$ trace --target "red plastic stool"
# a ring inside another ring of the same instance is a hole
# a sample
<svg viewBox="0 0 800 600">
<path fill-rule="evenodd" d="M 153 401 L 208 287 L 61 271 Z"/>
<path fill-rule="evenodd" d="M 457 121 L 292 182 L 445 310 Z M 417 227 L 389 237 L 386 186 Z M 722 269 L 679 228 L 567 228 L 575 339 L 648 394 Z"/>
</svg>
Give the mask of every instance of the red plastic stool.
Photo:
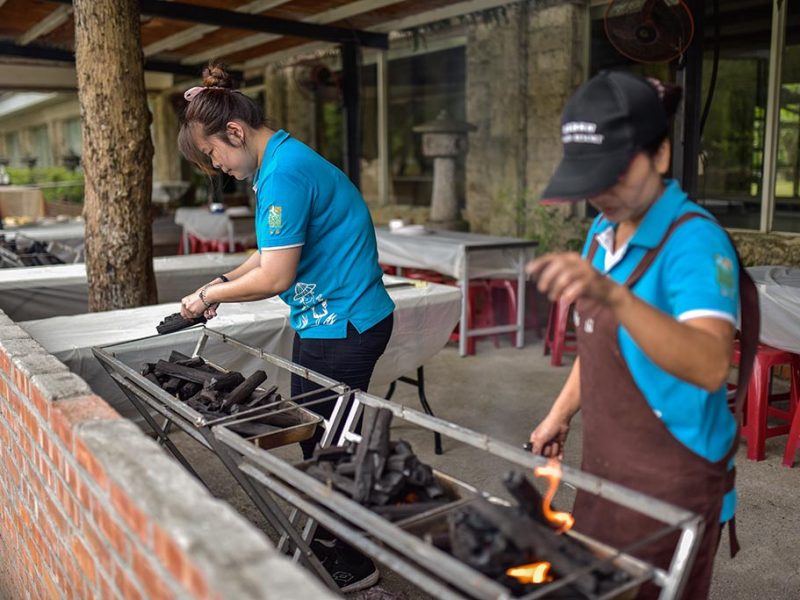
<svg viewBox="0 0 800 600">
<path fill-rule="evenodd" d="M 788 437 L 784 454 L 783 463 L 786 466 L 791 468 L 793 465 L 794 459 L 796 452 L 800 446 L 800 410 L 798 410 L 796 405 Z"/>
<path fill-rule="evenodd" d="M 759 343 L 754 363 L 752 376 L 748 387 L 744 411 L 744 422 L 741 435 L 747 439 L 747 459 L 759 461 L 765 459 L 765 442 L 767 438 L 789 433 L 790 426 L 796 413 L 797 405 L 800 395 L 800 356 Z M 791 384 L 789 393 L 772 394 L 770 389 L 772 367 L 787 364 L 791 366 Z M 738 365 L 742 356 L 738 340 L 734 348 L 733 363 Z M 789 400 L 788 411 L 772 405 L 771 402 Z M 773 417 L 784 422 L 776 426 L 768 426 L 768 417 Z"/>
<path fill-rule="evenodd" d="M 381 263 L 379 263 L 379 265 L 382 270 L 384 274 L 391 275 L 397 275 L 397 267 L 396 267 L 392 265 L 388 265 Z"/>
<path fill-rule="evenodd" d="M 491 327 L 495 326 L 494 316 L 491 301 L 491 291 L 487 282 L 483 280 L 471 280 L 469 288 L 467 306 L 467 323 L 468 329 Z M 475 355 L 475 349 L 476 339 L 483 336 L 467 336 L 467 355 Z M 458 342 L 460 338 L 460 327 L 457 325 L 450 337 L 451 341 Z M 497 337 L 495 334 L 494 338 L 495 346 L 498 347 Z"/>
<path fill-rule="evenodd" d="M 503 306 L 505 310 L 506 319 L 504 324 L 515 324 L 517 317 L 517 297 L 518 283 L 516 280 L 504 279 L 491 279 L 489 283 L 492 296 L 492 302 L 494 303 L 498 296 L 502 297 Z M 524 329 L 535 329 L 537 337 L 541 335 L 540 324 L 537 307 L 536 297 L 537 291 L 535 285 L 531 284 L 526 286 L 526 305 L 524 313 L 525 319 Z M 516 333 L 510 333 L 512 344 L 516 345 Z"/>
<path fill-rule="evenodd" d="M 577 352 L 577 338 L 574 330 L 568 330 L 568 324 L 571 306 L 562 300 L 551 303 L 547 327 L 544 342 L 544 356 L 552 353 L 551 360 L 551 366 L 562 366 L 562 357 L 564 352 Z"/>
</svg>

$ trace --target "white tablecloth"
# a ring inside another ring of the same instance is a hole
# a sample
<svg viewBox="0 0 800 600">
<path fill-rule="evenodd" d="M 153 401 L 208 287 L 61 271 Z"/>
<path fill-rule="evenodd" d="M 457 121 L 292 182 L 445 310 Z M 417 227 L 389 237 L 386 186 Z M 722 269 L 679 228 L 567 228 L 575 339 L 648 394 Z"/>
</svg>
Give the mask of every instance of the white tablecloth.
<svg viewBox="0 0 800 600">
<path fill-rule="evenodd" d="M 212 213 L 207 207 L 179 207 L 175 213 L 175 223 L 183 227 L 184 231 L 204 240 L 228 240 L 229 234 L 230 215 L 241 217 L 253 217 L 252 212 L 238 211 L 236 207 L 222 213 Z M 246 233 L 234 233 L 234 241 L 242 243 L 255 242 L 255 234 L 254 229 Z"/>
<path fill-rule="evenodd" d="M 520 248 L 525 248 L 524 262 L 533 258 L 535 242 L 521 239 L 452 231 L 431 231 L 426 233 L 412 234 L 395 233 L 383 228 L 376 228 L 377 243 L 380 263 L 409 268 L 419 268 L 432 270 L 459 279 L 464 278 L 464 265 L 465 249 L 469 251 L 469 278 L 509 277 L 514 279 L 518 274 Z M 509 248 L 501 249 L 481 250 L 481 248 L 506 243 Z"/>
<path fill-rule="evenodd" d="M 85 227 L 83 221 L 72 221 L 65 223 L 58 223 L 47 225 L 30 225 L 14 228 L 9 228 L 9 231 L 16 231 L 23 234 L 27 237 L 34 240 L 46 242 L 51 241 L 57 241 L 71 245 L 82 244 L 85 236 Z"/>
<path fill-rule="evenodd" d="M 756 284 L 759 295 L 761 318 L 760 341 L 771 346 L 796 353 L 800 353 L 800 267 L 758 266 L 747 269 Z"/>
<path fill-rule="evenodd" d="M 155 333 L 155 327 L 162 318 L 179 310 L 179 304 L 174 303 L 101 313 L 57 317 L 19 323 L 30 335 L 87 381 L 95 392 L 126 416 L 135 417 L 135 412 L 116 385 L 108 376 L 91 352 L 91 347 L 130 342 L 114 349 L 120 359 L 138 370 L 143 363 L 167 357 L 173 349 L 190 355 L 200 334 L 198 329 L 186 330 L 165 336 L 149 337 Z M 386 385 L 401 375 L 410 373 L 444 347 L 459 317 L 460 294 L 457 288 L 432 284 L 421 288 L 409 286 L 388 289 L 396 307 L 393 333 L 385 354 L 378 363 L 372 381 L 373 389 Z M 294 334 L 288 322 L 289 309 L 281 300 L 274 298 L 258 302 L 222 304 L 218 317 L 209 322 L 209 327 L 227 334 L 249 345 L 290 358 Z M 249 373 L 257 369 L 265 369 L 272 380 L 287 391 L 288 376 L 277 376 L 277 370 L 266 367 L 262 361 L 216 342 L 209 342 L 208 353 L 203 354 L 229 368 Z M 398 278 L 386 277 L 386 284 L 403 281 Z"/>
<path fill-rule="evenodd" d="M 88 308 L 88 295 L 85 263 L 77 264 L 20 268 L 0 269 L 0 307 L 12 320 L 21 321 L 87 313 Z M 231 270 L 246 260 L 247 256 L 243 254 L 223 254 L 215 253 L 154 258 L 154 265 L 160 302 L 174 302 L 211 280 L 217 274 Z"/>
</svg>

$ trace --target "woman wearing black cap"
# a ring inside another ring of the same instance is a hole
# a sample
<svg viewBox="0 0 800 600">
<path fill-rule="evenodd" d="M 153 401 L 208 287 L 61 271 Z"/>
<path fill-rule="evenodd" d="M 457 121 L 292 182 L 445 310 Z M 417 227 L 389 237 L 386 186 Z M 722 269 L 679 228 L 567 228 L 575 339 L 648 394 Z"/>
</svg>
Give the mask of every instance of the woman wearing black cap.
<svg viewBox="0 0 800 600">
<path fill-rule="evenodd" d="M 671 163 L 667 125 L 680 97 L 680 90 L 622 72 L 602 72 L 578 89 L 566 106 L 562 120 L 564 157 L 543 195 L 547 200 L 588 200 L 600 213 L 591 227 L 583 253 L 548 254 L 530 263 L 527 269 L 550 299 L 576 303 L 575 320 L 578 339 L 578 359 L 547 417 L 531 432 L 532 451 L 560 459 L 572 416 L 582 409 L 583 470 L 703 515 L 707 526 L 683 597 L 706 598 L 722 523 L 732 521 L 735 508 L 733 458 L 737 445 L 737 423 L 728 406 L 725 386 L 730 366 L 740 294 L 742 301 L 742 382 L 746 382 L 757 338 L 757 296 L 726 233 L 706 211 L 688 199 L 676 181 L 663 179 Z M 637 542 L 664 525 L 613 503 L 578 493 L 575 504 L 576 528 L 618 548 Z M 631 552 L 667 569 L 677 540 L 676 534 Z M 643 587 L 641 598 L 657 596 L 657 587 Z M 739 385 L 739 405 L 747 385 Z"/>
</svg>

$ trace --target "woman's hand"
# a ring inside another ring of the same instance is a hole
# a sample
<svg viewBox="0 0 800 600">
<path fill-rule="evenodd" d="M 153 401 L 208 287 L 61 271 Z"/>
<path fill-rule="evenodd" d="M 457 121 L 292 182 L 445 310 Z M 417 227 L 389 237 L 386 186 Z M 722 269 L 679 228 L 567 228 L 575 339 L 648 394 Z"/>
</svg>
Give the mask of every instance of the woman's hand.
<svg viewBox="0 0 800 600">
<path fill-rule="evenodd" d="M 569 421 L 561 419 L 548 415 L 533 431 L 530 436 L 531 448 L 531 452 L 535 454 L 540 454 L 549 458 L 556 458 L 562 461 L 564 447 L 569 430 Z"/>
<path fill-rule="evenodd" d="M 591 264 L 577 253 L 564 253 L 547 254 L 530 262 L 526 269 L 529 275 L 536 279 L 538 290 L 546 294 L 551 301 L 562 299 L 568 303 L 572 303 L 579 298 L 590 298 L 605 304 L 612 304 L 620 293 L 624 291 L 620 286 L 594 269 Z"/>
<path fill-rule="evenodd" d="M 200 297 L 199 293 L 195 292 L 183 298 L 181 302 L 181 316 L 186 319 L 192 319 L 204 314 L 207 310 L 211 311 L 211 308 L 207 308 L 205 304 Z"/>
</svg>

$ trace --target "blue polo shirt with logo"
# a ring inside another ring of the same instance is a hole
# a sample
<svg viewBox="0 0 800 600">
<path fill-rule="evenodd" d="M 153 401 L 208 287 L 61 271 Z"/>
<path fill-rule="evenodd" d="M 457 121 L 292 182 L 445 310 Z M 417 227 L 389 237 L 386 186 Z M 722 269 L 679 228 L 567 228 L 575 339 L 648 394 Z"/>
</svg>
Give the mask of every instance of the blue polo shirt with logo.
<svg viewBox="0 0 800 600">
<path fill-rule="evenodd" d="M 739 300 L 737 258 L 728 236 L 716 222 L 697 218 L 684 223 L 675 230 L 650 267 L 632 289 L 638 297 L 680 321 L 701 317 L 713 317 L 727 320 L 736 326 Z M 618 332 L 619 347 L 635 382 L 654 412 L 676 438 L 694 452 L 714 462 L 722 459 L 730 447 L 736 430 L 735 420 L 728 408 L 726 386 L 712 393 L 672 376 L 654 364 L 637 345 L 625 329 L 620 326 Z M 624 247 L 614 250 L 613 236 L 616 225 L 599 215 L 591 227 L 583 252 L 586 257 L 592 239 L 598 237 L 598 247 L 593 260 L 594 267 L 618 283 L 625 282 L 647 252 L 659 244 L 670 225 L 684 213 L 695 212 L 710 216 L 704 209 L 689 200 L 676 181 L 668 180 L 663 194 L 649 209 L 636 231 Z M 720 521 L 728 521 L 734 515 L 736 500 L 735 490 L 725 496 Z"/>
<path fill-rule="evenodd" d="M 379 266 L 375 233 L 369 210 L 360 193 L 344 173 L 307 146 L 280 129 L 269 139 L 259 169 L 254 178 L 257 203 L 255 224 L 259 252 L 301 246 L 302 250 L 294 284 L 280 296 L 291 308 L 291 324 L 302 338 L 346 338 L 348 321 L 360 332 L 367 330 L 391 314 L 395 307 L 382 282 L 382 272 Z"/>
</svg>

